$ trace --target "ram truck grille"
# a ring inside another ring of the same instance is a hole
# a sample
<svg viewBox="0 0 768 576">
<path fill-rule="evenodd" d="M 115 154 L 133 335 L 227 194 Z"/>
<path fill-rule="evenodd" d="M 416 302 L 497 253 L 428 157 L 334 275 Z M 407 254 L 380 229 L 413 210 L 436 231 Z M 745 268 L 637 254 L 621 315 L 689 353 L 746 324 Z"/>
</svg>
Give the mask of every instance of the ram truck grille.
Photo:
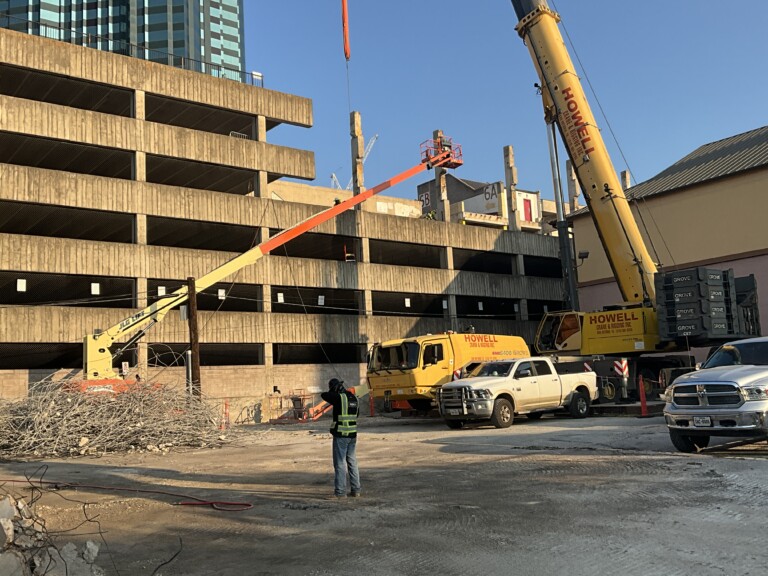
<svg viewBox="0 0 768 576">
<path fill-rule="evenodd" d="M 719 384 L 702 384 L 680 385 L 674 387 L 673 398 L 673 402 L 679 406 L 739 406 L 744 402 L 738 386 L 731 384 Z"/>
</svg>

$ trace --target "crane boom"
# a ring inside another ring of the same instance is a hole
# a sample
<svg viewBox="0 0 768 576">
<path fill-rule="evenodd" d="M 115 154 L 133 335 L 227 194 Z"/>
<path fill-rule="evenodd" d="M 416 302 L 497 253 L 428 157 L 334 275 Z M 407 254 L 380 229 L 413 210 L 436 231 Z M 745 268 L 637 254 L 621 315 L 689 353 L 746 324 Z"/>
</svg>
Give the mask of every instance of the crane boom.
<svg viewBox="0 0 768 576">
<path fill-rule="evenodd" d="M 415 166 L 378 185 L 318 213 L 228 261 L 195 281 L 195 292 L 201 292 L 246 266 L 253 264 L 263 256 L 297 237 L 381 192 L 432 167 L 440 166 L 452 168 L 460 166 L 463 162 L 461 148 L 446 138 L 437 141 L 427 141 L 422 144 L 421 162 Z M 118 353 L 139 339 L 152 325 L 163 320 L 170 310 L 188 300 L 188 286 L 184 286 L 162 298 L 133 315 L 105 330 L 84 337 L 84 380 L 98 380 L 113 379 L 117 376 L 112 366 L 113 355 L 109 349 L 118 339 L 133 335 Z"/>
<path fill-rule="evenodd" d="M 655 301 L 654 276 L 657 270 L 644 242 L 613 165 L 558 27 L 559 15 L 550 9 L 546 0 L 512 0 L 519 22 L 516 29 L 528 47 L 541 82 L 541 88 L 547 123 L 556 123 L 575 170 L 600 239 L 625 302 L 653 306 Z"/>
</svg>

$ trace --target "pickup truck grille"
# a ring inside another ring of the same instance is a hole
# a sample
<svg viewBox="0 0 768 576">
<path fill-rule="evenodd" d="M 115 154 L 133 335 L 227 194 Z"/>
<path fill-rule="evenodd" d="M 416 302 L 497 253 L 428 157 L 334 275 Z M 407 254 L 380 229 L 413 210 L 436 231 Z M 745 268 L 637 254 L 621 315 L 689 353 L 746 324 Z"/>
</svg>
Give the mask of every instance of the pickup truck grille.
<svg viewBox="0 0 768 576">
<path fill-rule="evenodd" d="M 468 386 L 464 386 L 464 387 L 440 389 L 437 396 L 438 402 L 442 402 L 445 407 L 454 407 L 461 406 L 468 400 L 472 400 L 487 397 L 482 395 L 483 391 L 476 390 Z"/>
<path fill-rule="evenodd" d="M 451 388 L 449 389 L 440 389 L 438 393 L 438 401 L 443 403 L 446 406 L 461 406 L 466 395 L 466 388 Z"/>
<path fill-rule="evenodd" d="M 743 401 L 739 388 L 731 384 L 692 384 L 690 385 L 679 385 L 674 387 L 673 398 L 673 402 L 680 406 L 739 406 Z"/>
</svg>

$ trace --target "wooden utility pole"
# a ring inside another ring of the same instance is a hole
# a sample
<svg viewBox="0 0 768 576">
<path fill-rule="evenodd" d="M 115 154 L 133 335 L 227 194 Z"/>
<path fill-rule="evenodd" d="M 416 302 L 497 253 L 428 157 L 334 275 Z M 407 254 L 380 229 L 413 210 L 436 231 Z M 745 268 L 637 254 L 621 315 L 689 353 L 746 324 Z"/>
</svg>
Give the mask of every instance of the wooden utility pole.
<svg viewBox="0 0 768 576">
<path fill-rule="evenodd" d="M 199 341 L 198 322 L 197 305 L 195 281 L 195 277 L 188 277 L 187 281 L 188 285 L 188 319 L 190 338 L 191 362 L 191 393 L 193 397 L 200 398 L 201 394 L 200 362 L 199 359 Z"/>
</svg>

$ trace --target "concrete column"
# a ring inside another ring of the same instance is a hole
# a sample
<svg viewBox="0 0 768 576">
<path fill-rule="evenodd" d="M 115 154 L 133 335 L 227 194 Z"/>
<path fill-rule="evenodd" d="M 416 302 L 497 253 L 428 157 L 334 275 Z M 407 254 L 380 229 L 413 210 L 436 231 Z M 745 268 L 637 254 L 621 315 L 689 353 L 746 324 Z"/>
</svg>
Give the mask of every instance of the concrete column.
<svg viewBox="0 0 768 576">
<path fill-rule="evenodd" d="M 373 316 L 372 290 L 368 289 L 363 289 L 358 293 L 357 302 L 358 309 L 361 316 Z"/>
<path fill-rule="evenodd" d="M 448 196 L 447 183 L 446 177 L 447 173 L 446 169 L 439 167 L 434 168 L 435 188 L 435 193 L 436 199 L 435 203 L 436 215 L 436 219 L 447 222 L 451 222 L 450 203 Z M 438 142 L 442 140 L 443 136 L 442 130 L 434 130 L 432 139 Z"/>
<path fill-rule="evenodd" d="M 505 194 L 508 200 L 507 203 L 509 230 L 518 231 L 521 229 L 518 216 L 516 198 L 516 188 L 518 181 L 517 169 L 515 165 L 514 156 L 514 151 L 512 146 L 503 147 L 505 174 Z"/>
<path fill-rule="evenodd" d="M 139 374 L 146 376 L 148 369 L 148 344 L 146 336 L 137 343 L 137 370 Z M 140 310 L 148 306 L 148 279 L 145 277 L 137 277 L 136 282 L 136 291 L 137 293 L 136 306 Z M 135 224 L 135 243 L 139 245 L 147 245 L 147 218 L 146 214 L 137 214 Z"/>
<path fill-rule="evenodd" d="M 134 154 L 134 180 L 141 182 L 146 182 L 146 153 L 142 151 L 136 151 Z"/>
<path fill-rule="evenodd" d="M 267 321 L 267 332 L 264 339 L 264 361 L 265 367 L 270 368 L 273 364 L 273 343 L 275 336 L 275 329 L 272 322 L 272 307 L 271 305 L 272 289 L 271 285 L 266 284 L 262 284 L 261 290 L 262 310 L 266 317 Z M 263 242 L 269 239 L 269 228 L 261 227 L 259 234 L 260 238 L 259 242 Z M 272 390 L 271 370 L 266 370 L 268 390 Z"/>
<path fill-rule="evenodd" d="M 268 173 L 265 171 L 256 171 L 253 181 L 253 191 L 247 195 L 264 198 L 269 198 L 268 185 Z M 260 142 L 267 142 L 267 131 L 266 116 L 259 115 L 256 119 L 255 131 L 256 129 L 255 139 Z"/>
<path fill-rule="evenodd" d="M 134 115 L 136 119 L 141 120 L 146 120 L 145 92 L 141 90 L 136 90 L 134 93 Z"/>
<path fill-rule="evenodd" d="M 450 330 L 459 331 L 458 324 L 456 298 L 455 294 L 442 294 L 442 300 L 448 304 L 443 304 L 443 316 L 448 322 Z M 441 253 L 441 268 L 451 271 L 454 271 L 454 262 L 453 247 L 447 245 Z"/>
<path fill-rule="evenodd" d="M 627 170 L 623 170 L 620 174 L 620 178 L 621 184 L 623 191 L 628 190 L 631 186 L 631 173 Z"/>
<path fill-rule="evenodd" d="M 519 276 L 525 276 L 524 256 L 522 254 L 513 255 L 513 273 Z M 527 299 L 521 298 L 519 301 L 519 319 L 526 321 L 529 319 L 528 314 L 528 306 Z"/>
<path fill-rule="evenodd" d="M 352 162 L 353 194 L 358 195 L 365 191 L 364 182 L 363 160 L 364 154 L 364 139 L 362 129 L 361 116 L 359 112 L 353 111 L 350 115 L 351 158 Z M 359 211 L 363 208 L 358 204 L 354 209 Z"/>
<path fill-rule="evenodd" d="M 513 269 L 515 274 L 520 276 L 524 276 L 525 274 L 524 256 L 521 254 L 517 254 L 512 256 L 513 260 Z"/>
<path fill-rule="evenodd" d="M 271 367 L 273 364 L 273 353 L 274 327 L 271 318 L 272 307 L 271 306 L 272 287 L 269 285 L 262 285 L 261 295 L 263 312 L 267 318 L 267 333 L 264 340 L 264 363 L 265 367 Z"/>
<path fill-rule="evenodd" d="M 262 284 L 261 292 L 262 310 L 265 313 L 271 313 L 272 311 L 271 303 L 272 287 L 267 284 Z M 269 228 L 265 227 L 259 228 L 259 237 L 258 242 L 263 243 L 269 239 Z M 271 340 L 271 324 L 268 336 Z"/>
<path fill-rule="evenodd" d="M 262 309 L 263 313 L 272 313 L 271 300 L 272 290 L 271 286 L 267 285 L 262 285 L 261 293 Z"/>
<path fill-rule="evenodd" d="M 578 199 L 581 194 L 581 192 L 574 168 L 570 160 L 566 160 L 566 174 L 569 208 L 570 213 L 580 208 L 579 200 Z"/>
<path fill-rule="evenodd" d="M 267 124 L 266 117 L 262 115 L 258 115 L 256 118 L 254 140 L 261 142 L 267 142 Z"/>
<path fill-rule="evenodd" d="M 442 269 L 450 270 L 454 270 L 454 262 L 453 247 L 449 246 L 446 246 L 444 251 L 441 252 L 440 257 L 441 261 L 440 264 Z"/>
<path fill-rule="evenodd" d="M 148 348 L 147 335 L 137 343 L 137 372 L 144 377 L 148 374 Z M 147 278 L 137 278 L 136 286 L 137 296 L 137 308 L 142 309 L 148 306 L 148 283 Z"/>
<path fill-rule="evenodd" d="M 147 245 L 147 218 L 146 214 L 137 214 L 135 224 L 135 243 L 141 245 Z"/>
<path fill-rule="evenodd" d="M 529 321 L 528 308 L 527 299 L 520 299 L 519 304 L 519 319 L 522 321 Z"/>
<path fill-rule="evenodd" d="M 373 312 L 372 295 L 372 290 L 368 289 L 362 289 L 360 298 L 358 304 L 360 312 L 360 315 L 372 316 Z M 370 239 L 367 237 L 360 237 L 360 258 L 359 263 L 370 263 Z M 358 266 L 358 273 L 357 277 L 358 287 L 363 285 L 362 278 L 363 280 L 362 266 Z"/>
<path fill-rule="evenodd" d="M 442 297 L 443 302 L 447 302 L 447 308 L 443 307 L 443 317 L 448 321 L 449 329 L 455 331 L 460 331 L 458 324 L 457 311 L 456 296 L 453 294 L 443 294 Z"/>
<path fill-rule="evenodd" d="M 136 306 L 140 309 L 144 308 L 148 306 L 148 283 L 147 278 L 137 278 L 136 287 Z"/>
<path fill-rule="evenodd" d="M 360 245 L 360 262 L 370 263 L 370 239 L 366 237 L 361 237 L 360 240 L 361 244 Z"/>
</svg>

